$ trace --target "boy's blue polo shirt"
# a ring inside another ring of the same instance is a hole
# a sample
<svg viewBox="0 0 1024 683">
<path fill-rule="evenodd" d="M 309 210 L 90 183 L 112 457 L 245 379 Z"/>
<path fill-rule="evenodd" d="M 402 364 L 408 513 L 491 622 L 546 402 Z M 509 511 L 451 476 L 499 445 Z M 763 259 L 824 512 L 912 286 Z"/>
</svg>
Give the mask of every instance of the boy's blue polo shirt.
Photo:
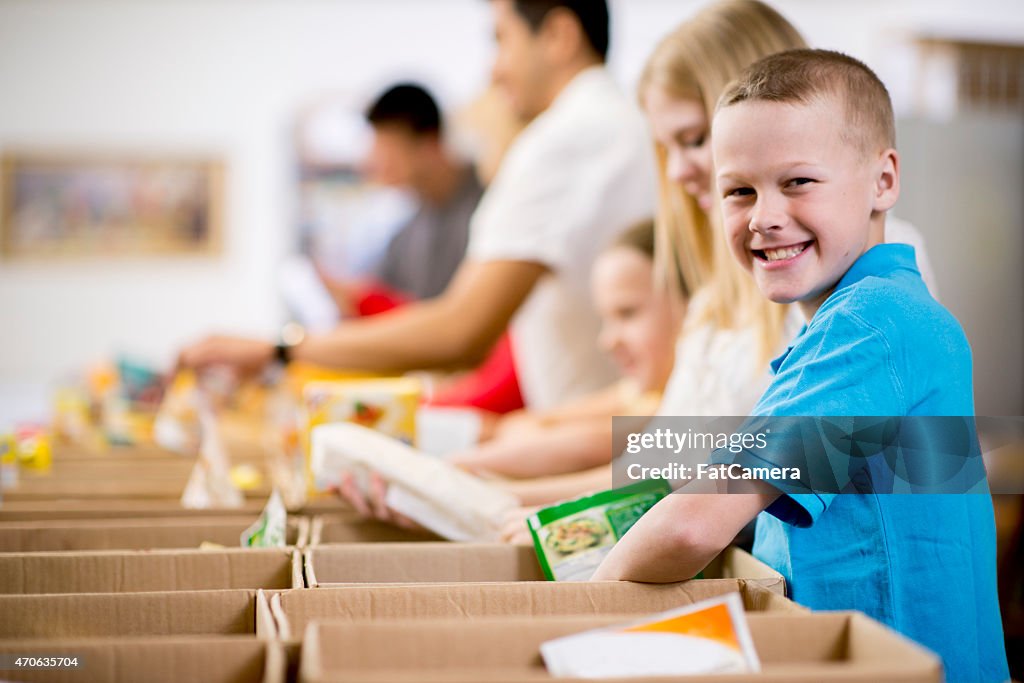
<svg viewBox="0 0 1024 683">
<path fill-rule="evenodd" d="M 949 681 L 1002 681 L 1009 678 L 997 595 L 994 516 L 989 494 L 937 495 L 825 494 L 785 494 L 757 518 L 754 554 L 786 577 L 794 600 L 815 609 L 853 609 L 865 612 L 941 655 Z M 912 246 L 883 243 L 862 254 L 784 354 L 772 363 L 775 378 L 752 412 L 763 416 L 961 416 L 974 415 L 970 344 L 955 318 L 931 297 L 918 272 Z M 769 463 L 787 467 L 787 452 L 768 453 Z M 765 465 L 744 453 L 731 458 L 747 466 Z M 729 453 L 715 452 L 716 462 L 731 460 Z"/>
</svg>

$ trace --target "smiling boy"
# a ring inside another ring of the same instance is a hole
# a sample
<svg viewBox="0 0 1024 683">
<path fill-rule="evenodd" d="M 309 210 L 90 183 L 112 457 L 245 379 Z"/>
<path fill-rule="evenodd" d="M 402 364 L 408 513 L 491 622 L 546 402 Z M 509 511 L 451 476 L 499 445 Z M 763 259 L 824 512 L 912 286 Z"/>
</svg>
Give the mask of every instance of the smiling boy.
<svg viewBox="0 0 1024 683">
<path fill-rule="evenodd" d="M 776 376 L 752 413 L 767 416 L 973 416 L 970 347 L 956 319 L 930 296 L 916 267 L 911 246 L 883 243 L 885 216 L 899 196 L 899 166 L 891 105 L 885 87 L 867 67 L 850 57 L 829 51 L 797 50 L 771 56 L 755 64 L 721 96 L 713 123 L 712 144 L 725 236 L 732 252 L 771 301 L 797 304 L 809 321 L 784 354 L 771 364 Z M 789 493 L 759 481 L 748 495 L 670 495 L 640 520 L 607 557 L 594 579 L 676 581 L 696 574 L 755 514 L 758 519 L 754 554 L 785 576 L 793 599 L 814 609 L 857 609 L 865 612 L 940 654 L 950 681 L 1003 681 L 1008 677 L 996 589 L 994 521 L 988 494 L 928 495 Z M 756 454 L 715 451 L 712 461 L 748 467 L 793 465 L 796 454 L 771 447 Z"/>
</svg>

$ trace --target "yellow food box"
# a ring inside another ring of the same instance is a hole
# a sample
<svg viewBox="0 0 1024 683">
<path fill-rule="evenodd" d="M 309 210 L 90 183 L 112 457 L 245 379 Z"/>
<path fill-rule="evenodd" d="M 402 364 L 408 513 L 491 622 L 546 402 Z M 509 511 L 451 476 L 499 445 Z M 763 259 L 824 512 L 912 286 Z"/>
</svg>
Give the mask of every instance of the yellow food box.
<svg viewBox="0 0 1024 683">
<path fill-rule="evenodd" d="M 350 422 L 373 429 L 411 445 L 416 445 L 416 415 L 423 391 L 422 382 L 412 378 L 377 378 L 307 382 L 303 388 L 303 402 L 305 425 L 302 434 L 306 465 L 306 474 L 309 494 L 314 495 L 310 447 L 312 429 L 319 425 L 341 422 Z"/>
<path fill-rule="evenodd" d="M 341 422 L 351 422 L 380 432 L 411 445 L 415 445 L 416 431 L 416 414 L 422 394 L 422 386 L 419 380 L 411 378 L 390 378 L 384 379 L 350 380 L 323 382 L 310 382 L 303 388 L 303 401 L 307 418 L 306 438 L 308 443 L 309 432 L 317 425 Z"/>
</svg>

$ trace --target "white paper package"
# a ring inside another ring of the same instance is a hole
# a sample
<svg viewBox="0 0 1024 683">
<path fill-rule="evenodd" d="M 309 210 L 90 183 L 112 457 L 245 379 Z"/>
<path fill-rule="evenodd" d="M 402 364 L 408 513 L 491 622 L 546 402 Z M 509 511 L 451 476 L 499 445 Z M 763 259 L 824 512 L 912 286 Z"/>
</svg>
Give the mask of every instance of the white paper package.
<svg viewBox="0 0 1024 683">
<path fill-rule="evenodd" d="M 351 472 L 360 488 L 365 492 L 371 471 L 376 473 L 389 483 L 387 503 L 396 511 L 449 540 L 471 542 L 492 542 L 500 539 L 500 533 L 506 514 L 518 505 L 518 500 L 511 494 L 439 459 L 425 454 L 396 440 L 367 428 L 349 423 L 333 423 L 313 428 L 311 440 L 311 467 L 316 488 L 322 490 L 338 485 L 343 472 Z"/>
</svg>

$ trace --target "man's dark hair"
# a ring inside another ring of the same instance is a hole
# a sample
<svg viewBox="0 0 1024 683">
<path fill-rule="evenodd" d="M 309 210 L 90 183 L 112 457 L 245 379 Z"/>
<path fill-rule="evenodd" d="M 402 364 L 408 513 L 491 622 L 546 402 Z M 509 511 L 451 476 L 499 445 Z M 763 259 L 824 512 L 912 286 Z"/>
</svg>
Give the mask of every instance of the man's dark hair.
<svg viewBox="0 0 1024 683">
<path fill-rule="evenodd" d="M 439 108 L 430 93 L 421 86 L 410 83 L 402 83 L 394 86 L 382 93 L 366 112 L 366 118 L 373 126 L 388 125 L 398 125 L 406 128 L 415 135 L 440 135 L 442 131 L 442 122 Z"/>
<path fill-rule="evenodd" d="M 609 12 L 606 0 L 514 0 L 514 5 L 517 12 L 528 24 L 534 32 L 538 31 L 549 12 L 557 8 L 563 8 L 574 14 L 579 20 L 583 32 L 596 54 L 604 61 L 607 57 L 609 45 Z"/>
</svg>

